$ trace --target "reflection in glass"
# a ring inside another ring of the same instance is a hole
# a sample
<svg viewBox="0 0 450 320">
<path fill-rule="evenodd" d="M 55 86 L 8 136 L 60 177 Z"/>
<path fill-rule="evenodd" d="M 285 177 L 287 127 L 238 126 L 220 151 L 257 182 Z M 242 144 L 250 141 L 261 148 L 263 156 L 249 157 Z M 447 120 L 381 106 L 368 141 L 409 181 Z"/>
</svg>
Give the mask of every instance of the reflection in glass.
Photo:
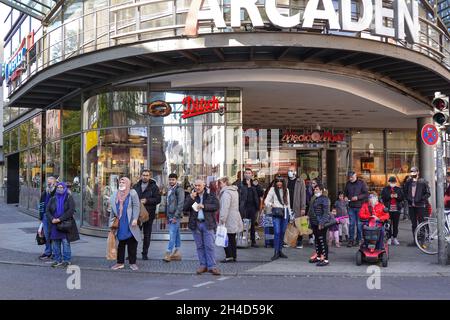
<svg viewBox="0 0 450 320">
<path fill-rule="evenodd" d="M 19 128 L 17 127 L 13 129 L 12 128 L 10 135 L 11 143 L 10 147 L 10 151 L 11 153 L 19 151 L 18 150 L 18 142 Z"/>
<path fill-rule="evenodd" d="M 48 140 L 52 140 L 60 137 L 60 123 L 61 111 L 58 109 L 51 109 L 46 111 L 46 136 Z"/>
<path fill-rule="evenodd" d="M 37 210 L 39 205 L 41 190 L 42 179 L 41 168 L 41 150 L 39 146 L 38 148 L 34 148 L 30 150 L 29 157 L 29 165 L 31 178 L 30 182 L 29 193 L 30 193 L 29 208 L 33 210 Z"/>
<path fill-rule="evenodd" d="M 28 164 L 27 160 L 28 156 L 28 152 L 21 152 L 19 156 L 19 185 L 20 189 L 19 194 L 19 205 L 24 208 L 28 208 L 28 200 L 29 194 L 28 185 L 27 181 L 28 181 Z"/>
<path fill-rule="evenodd" d="M 28 130 L 29 122 L 27 121 L 21 124 L 19 128 L 20 132 L 20 150 L 24 150 L 23 149 L 28 147 Z"/>
<path fill-rule="evenodd" d="M 30 145 L 33 146 L 41 143 L 42 141 L 41 137 L 42 133 L 42 117 L 43 116 L 39 115 L 31 119 L 30 126 Z"/>
<path fill-rule="evenodd" d="M 76 208 L 76 213 L 75 218 L 78 222 L 80 220 L 81 206 L 81 141 L 81 137 L 82 136 L 78 135 L 63 139 L 63 170 L 62 181 L 66 182 L 70 189 L 72 193 L 75 202 Z"/>
<path fill-rule="evenodd" d="M 55 142 L 46 144 L 46 168 L 45 166 L 46 179 L 51 175 L 55 176 L 57 179 L 60 175 L 60 148 L 61 143 L 62 142 L 59 141 Z"/>
</svg>

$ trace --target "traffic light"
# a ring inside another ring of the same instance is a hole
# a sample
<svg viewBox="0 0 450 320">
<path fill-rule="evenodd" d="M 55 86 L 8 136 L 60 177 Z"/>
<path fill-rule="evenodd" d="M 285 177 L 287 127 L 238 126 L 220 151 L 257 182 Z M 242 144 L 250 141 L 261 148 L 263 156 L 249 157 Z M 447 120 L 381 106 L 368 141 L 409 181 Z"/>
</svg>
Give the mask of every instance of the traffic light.
<svg viewBox="0 0 450 320">
<path fill-rule="evenodd" d="M 433 99 L 432 104 L 434 108 L 434 112 L 433 118 L 434 122 L 440 125 L 442 125 L 446 124 L 449 120 L 449 98 L 445 96 L 438 96 Z"/>
</svg>

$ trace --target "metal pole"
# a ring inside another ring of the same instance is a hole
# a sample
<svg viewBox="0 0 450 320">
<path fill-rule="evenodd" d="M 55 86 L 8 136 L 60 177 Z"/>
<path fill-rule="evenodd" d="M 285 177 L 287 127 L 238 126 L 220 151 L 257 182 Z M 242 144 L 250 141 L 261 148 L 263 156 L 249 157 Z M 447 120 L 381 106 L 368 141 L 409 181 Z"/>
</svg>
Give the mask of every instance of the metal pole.
<svg viewBox="0 0 450 320">
<path fill-rule="evenodd" d="M 437 155 L 436 159 L 437 179 L 436 193 L 437 197 L 436 201 L 437 209 L 437 219 L 438 241 L 438 263 L 441 265 L 446 265 L 447 261 L 446 242 L 444 236 L 444 188 L 443 157 L 443 142 L 444 138 L 443 135 L 445 128 L 439 128 L 439 141 L 437 144 Z"/>
</svg>

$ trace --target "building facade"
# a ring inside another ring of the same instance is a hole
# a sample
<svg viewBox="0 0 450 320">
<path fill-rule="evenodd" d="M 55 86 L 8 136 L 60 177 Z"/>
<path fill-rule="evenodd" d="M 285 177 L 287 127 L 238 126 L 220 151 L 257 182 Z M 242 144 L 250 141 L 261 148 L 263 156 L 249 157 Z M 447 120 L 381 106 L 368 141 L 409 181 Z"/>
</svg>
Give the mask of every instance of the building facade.
<svg viewBox="0 0 450 320">
<path fill-rule="evenodd" d="M 424 177 L 434 182 L 433 149 L 424 145 L 420 137 L 422 125 L 432 122 L 430 104 L 435 92 L 450 94 L 450 35 L 441 25 L 428 1 L 325 1 L 319 5 L 313 0 L 258 1 L 253 5 L 238 0 L 201 2 L 196 0 L 127 1 L 117 0 L 65 1 L 43 19 L 44 23 L 36 28 L 24 28 L 10 45 L 6 42 L 4 85 L 7 100 L 4 114 L 7 185 L 7 200 L 32 213 L 36 211 L 39 195 L 47 176 L 54 175 L 69 183 L 77 203 L 77 220 L 85 234 L 103 234 L 106 229 L 110 196 L 117 188 L 118 177 L 126 175 L 136 182 L 142 169 L 149 167 L 164 196 L 168 173 L 176 172 L 182 185 L 188 193 L 194 179 L 200 175 L 214 193 L 214 181 L 225 175 L 237 180 L 244 167 L 252 168 L 265 188 L 276 174 L 286 175 L 289 166 L 295 165 L 305 180 L 318 178 L 325 182 L 332 198 L 344 187 L 348 170 L 355 170 L 368 184 L 371 190 L 380 191 L 392 174 L 403 182 L 412 166 L 419 166 Z M 154 224 L 155 237 L 166 237 L 164 205 L 160 205 L 158 218 Z"/>
</svg>

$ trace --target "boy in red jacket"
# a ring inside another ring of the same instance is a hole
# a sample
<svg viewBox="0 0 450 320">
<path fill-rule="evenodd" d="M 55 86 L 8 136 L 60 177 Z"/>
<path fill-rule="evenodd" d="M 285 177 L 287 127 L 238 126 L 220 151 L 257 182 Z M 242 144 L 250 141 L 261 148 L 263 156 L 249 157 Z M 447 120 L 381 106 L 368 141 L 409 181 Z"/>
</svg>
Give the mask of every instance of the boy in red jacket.
<svg viewBox="0 0 450 320">
<path fill-rule="evenodd" d="M 374 216 L 377 224 L 381 224 L 380 236 L 376 247 L 380 250 L 384 249 L 384 231 L 383 222 L 389 219 L 389 213 L 385 211 L 385 207 L 382 203 L 378 201 L 378 197 L 376 193 L 371 193 L 369 196 L 369 201 L 363 204 L 359 212 L 359 216 L 361 220 L 369 220 L 370 217 Z"/>
</svg>

